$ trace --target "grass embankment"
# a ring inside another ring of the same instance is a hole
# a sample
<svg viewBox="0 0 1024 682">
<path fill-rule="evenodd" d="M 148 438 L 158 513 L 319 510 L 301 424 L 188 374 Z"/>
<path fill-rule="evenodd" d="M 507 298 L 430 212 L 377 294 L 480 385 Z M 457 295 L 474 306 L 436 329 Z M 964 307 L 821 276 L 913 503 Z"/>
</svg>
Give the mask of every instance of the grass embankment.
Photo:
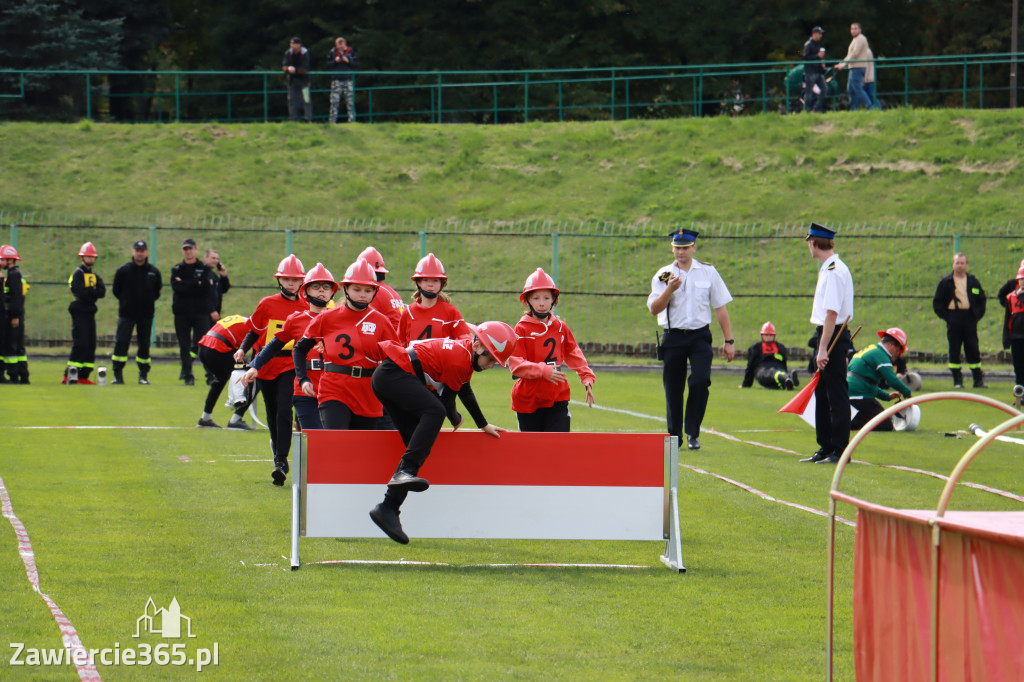
<svg viewBox="0 0 1024 682">
<path fill-rule="evenodd" d="M 0 473 L 33 544 L 43 592 L 51 596 L 70 619 L 87 649 L 183 643 L 189 653 L 219 644 L 219 665 L 204 669 L 203 679 L 325 679 L 421 679 L 567 679 L 810 680 L 825 675 L 826 519 L 755 495 L 698 471 L 711 472 L 789 502 L 824 511 L 833 467 L 797 463 L 798 455 L 766 448 L 759 443 L 809 454 L 815 447 L 813 432 L 795 416 L 774 413 L 792 394 L 736 387 L 740 380 L 716 380 L 704 425 L 741 440 L 705 434 L 701 451 L 681 453 L 680 508 L 685 575 L 674 574 L 659 564 L 660 542 L 475 541 L 416 538 L 402 547 L 383 537 L 302 540 L 302 570 L 288 569 L 291 490 L 271 486 L 267 433 L 195 430 L 206 388 L 177 386 L 176 365 L 156 364 L 152 386 L 137 386 L 133 367 L 124 386 L 3 386 L 7 442 Z M 975 438 L 950 439 L 942 433 L 978 422 L 987 428 L 1003 420 L 1001 413 L 967 404 L 929 403 L 917 432 L 869 435 L 855 457 L 862 461 L 948 473 Z M 600 410 L 573 404 L 573 431 L 662 431 L 663 400 L 660 374 L 601 375 L 595 389 Z M 5 519 L 0 525 L 1 633 L 29 648 L 61 648 L 59 628 L 25 576 L 14 531 Z M 911 471 L 856 463 L 844 474 L 842 490 L 871 501 L 908 508 L 934 508 L 943 482 Z M 853 678 L 851 613 L 853 530 L 842 524 L 837 530 L 836 669 L 839 680 Z M 975 460 L 964 479 L 1020 494 L 1021 446 L 997 442 Z M 132 636 L 149 597 L 162 609 L 176 597 L 197 638 L 176 640 Z M 473 379 L 483 410 L 492 423 L 514 429 L 507 373 L 493 369 Z M 982 490 L 962 488 L 953 497 L 953 509 L 1016 510 L 1020 504 Z M 103 679 L 181 679 L 185 667 L 100 667 Z M 11 651 L 0 659 L 0 679 L 68 679 L 73 669 L 9 666 Z M 640 569 L 528 568 L 521 563 L 636 564 Z M 343 560 L 400 561 L 448 563 L 444 566 L 313 563 Z M 61 364 L 35 363 L 35 377 L 59 375 Z M 1001 383 L 983 393 L 1008 398 L 1009 386 Z M 230 412 L 218 404 L 214 417 L 223 423 Z M 855 519 L 852 508 L 840 504 L 839 516 Z M 64 426 L 126 427 L 72 431 Z M 575 400 L 583 396 L 575 376 L 571 381 Z"/>
<path fill-rule="evenodd" d="M 11 123 L 0 126 L 2 211 L 53 211 L 84 215 L 109 214 L 351 217 L 393 219 L 593 220 L 623 222 L 799 222 L 806 221 L 886 223 L 900 221 L 983 223 L 1020 220 L 1022 173 L 1018 163 L 1024 143 L 1024 113 L 1019 111 L 901 110 L 807 116 L 757 115 L 752 117 L 494 126 L 394 124 L 336 126 L 291 124 L 81 125 Z"/>
</svg>

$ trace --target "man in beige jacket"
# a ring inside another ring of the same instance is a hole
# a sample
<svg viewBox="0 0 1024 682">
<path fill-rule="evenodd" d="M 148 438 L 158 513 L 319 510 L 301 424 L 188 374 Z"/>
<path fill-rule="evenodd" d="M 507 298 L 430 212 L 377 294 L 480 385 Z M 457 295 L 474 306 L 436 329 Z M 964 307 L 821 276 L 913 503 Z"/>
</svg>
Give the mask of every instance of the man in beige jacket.
<svg viewBox="0 0 1024 682">
<path fill-rule="evenodd" d="M 848 66 L 850 70 L 847 90 L 850 100 L 850 110 L 855 110 L 863 106 L 870 109 L 873 105 L 864 88 L 865 75 L 872 56 L 867 39 L 862 33 L 861 24 L 854 22 L 851 26 L 850 31 L 852 38 L 847 54 L 843 61 L 834 66 L 836 70 L 841 70 Z"/>
</svg>

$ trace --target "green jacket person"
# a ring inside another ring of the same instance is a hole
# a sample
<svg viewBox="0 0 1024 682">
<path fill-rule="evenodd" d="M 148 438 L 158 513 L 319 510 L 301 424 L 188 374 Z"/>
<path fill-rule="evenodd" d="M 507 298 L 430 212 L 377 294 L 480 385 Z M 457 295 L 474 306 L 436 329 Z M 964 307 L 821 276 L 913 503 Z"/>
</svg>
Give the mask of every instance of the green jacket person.
<svg viewBox="0 0 1024 682">
<path fill-rule="evenodd" d="M 880 342 L 867 347 L 856 354 L 850 362 L 847 376 L 851 405 L 858 410 L 851 423 L 851 429 L 858 429 L 884 410 L 878 399 L 891 400 L 901 397 L 911 397 L 911 389 L 898 378 L 893 366 L 894 360 L 907 351 L 907 334 L 899 328 L 890 328 L 884 331 L 877 331 Z M 875 431 L 892 431 L 894 427 L 891 419 L 878 424 Z"/>
</svg>

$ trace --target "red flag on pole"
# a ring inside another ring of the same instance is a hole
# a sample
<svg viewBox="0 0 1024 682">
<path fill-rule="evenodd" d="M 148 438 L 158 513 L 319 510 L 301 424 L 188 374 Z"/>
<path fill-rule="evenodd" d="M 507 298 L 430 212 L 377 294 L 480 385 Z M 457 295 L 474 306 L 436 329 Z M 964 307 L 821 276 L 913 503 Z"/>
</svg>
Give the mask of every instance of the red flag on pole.
<svg viewBox="0 0 1024 682">
<path fill-rule="evenodd" d="M 820 372 L 816 371 L 801 391 L 783 407 L 777 413 L 792 413 L 799 416 L 809 423 L 813 425 L 814 421 L 814 409 L 815 405 L 814 396 L 815 390 L 820 378 Z"/>
</svg>

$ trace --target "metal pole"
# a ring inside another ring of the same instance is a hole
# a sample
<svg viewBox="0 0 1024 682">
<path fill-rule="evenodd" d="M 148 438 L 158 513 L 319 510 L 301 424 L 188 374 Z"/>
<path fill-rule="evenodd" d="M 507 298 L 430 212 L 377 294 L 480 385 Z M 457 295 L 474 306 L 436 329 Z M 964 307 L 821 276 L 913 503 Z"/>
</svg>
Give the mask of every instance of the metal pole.
<svg viewBox="0 0 1024 682">
<path fill-rule="evenodd" d="M 526 71 L 524 81 L 524 122 L 529 122 L 528 110 L 529 112 L 529 72 Z"/>
<path fill-rule="evenodd" d="M 1017 107 L 1017 61 L 1018 39 L 1019 9 L 1019 0 L 1012 0 L 1011 37 L 1011 41 L 1010 50 L 1012 54 L 1010 69 L 1010 101 L 1009 105 L 1011 109 Z"/>
<path fill-rule="evenodd" d="M 559 232 L 552 232 L 552 261 L 551 265 L 552 273 L 552 277 L 557 284 L 559 276 Z"/>
<path fill-rule="evenodd" d="M 157 259 L 157 226 L 149 226 L 149 232 L 150 262 L 155 263 Z M 151 348 L 156 348 L 156 331 L 157 327 L 156 320 L 156 313 L 154 310 L 154 318 L 150 333 L 150 344 Z"/>
<path fill-rule="evenodd" d="M 175 121 L 180 123 L 180 73 L 175 73 Z"/>
<path fill-rule="evenodd" d="M 86 118 L 91 120 L 91 74 L 86 73 Z"/>
<path fill-rule="evenodd" d="M 426 257 L 427 253 L 427 234 L 426 230 L 422 230 L 419 232 L 420 242 L 420 258 Z"/>
<path fill-rule="evenodd" d="M 264 121 L 265 123 L 269 121 L 269 107 L 268 76 L 265 72 L 263 75 L 263 89 L 264 111 Z"/>
<path fill-rule="evenodd" d="M 614 121 L 616 120 L 615 104 L 616 102 L 616 82 L 615 71 L 614 68 L 611 72 L 611 120 Z"/>
<path fill-rule="evenodd" d="M 290 255 L 294 253 L 293 244 L 293 230 L 290 228 L 286 228 L 286 253 Z"/>
</svg>

